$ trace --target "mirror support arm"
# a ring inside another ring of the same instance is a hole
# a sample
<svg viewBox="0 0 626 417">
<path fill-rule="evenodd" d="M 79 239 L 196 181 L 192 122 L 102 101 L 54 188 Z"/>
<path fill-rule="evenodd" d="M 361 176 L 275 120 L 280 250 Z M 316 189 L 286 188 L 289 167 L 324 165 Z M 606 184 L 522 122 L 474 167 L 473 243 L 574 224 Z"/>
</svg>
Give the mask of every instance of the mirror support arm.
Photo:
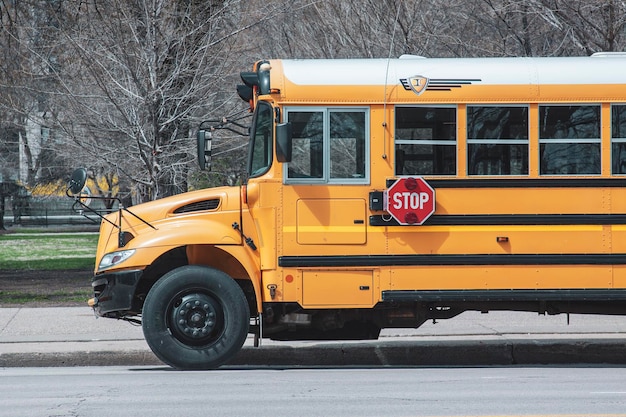
<svg viewBox="0 0 626 417">
<path fill-rule="evenodd" d="M 82 189 L 84 188 L 87 177 L 87 171 L 83 168 L 79 168 L 74 171 L 66 191 L 67 196 L 74 199 L 72 210 L 84 216 L 86 215 L 81 212 L 85 210 L 96 215 L 116 228 L 119 232 L 118 241 L 118 246 L 121 247 L 125 246 L 125 233 L 122 229 L 123 225 L 122 224 L 123 213 L 126 212 L 153 229 L 157 231 L 157 228 L 122 205 L 122 201 L 117 197 L 112 197 L 90 196 L 91 199 L 112 199 L 118 202 L 119 224 L 114 223 L 99 212 L 90 207 L 80 199 L 84 197 L 81 193 Z"/>
</svg>

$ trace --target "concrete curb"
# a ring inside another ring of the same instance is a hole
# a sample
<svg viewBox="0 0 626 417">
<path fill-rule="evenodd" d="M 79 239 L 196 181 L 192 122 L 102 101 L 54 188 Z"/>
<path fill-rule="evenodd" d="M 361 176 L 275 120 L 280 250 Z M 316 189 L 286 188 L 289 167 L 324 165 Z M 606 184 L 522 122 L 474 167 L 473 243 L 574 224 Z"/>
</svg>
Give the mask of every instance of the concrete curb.
<svg viewBox="0 0 626 417">
<path fill-rule="evenodd" d="M 243 350 L 229 363 L 233 365 L 263 365 L 318 366 L 476 366 L 499 365 L 564 364 L 626 364 L 626 359 L 624 342 L 620 340 L 550 340 L 464 341 L 393 341 L 370 344 L 337 344 L 307 347 L 275 346 L 260 349 L 248 348 Z"/>
<path fill-rule="evenodd" d="M 280 367 L 334 367 L 363 366 L 370 367 L 399 366 L 443 366 L 536 365 L 593 364 L 626 365 L 625 345 L 622 339 L 543 339 L 539 340 L 435 341 L 391 341 L 360 343 L 326 343 L 303 346 L 293 345 L 274 345 L 255 348 L 246 346 L 227 366 Z M 0 367 L 60 367 L 83 366 L 165 366 L 151 351 L 130 349 L 111 351 L 96 351 L 8 353 L 0 355 Z"/>
</svg>

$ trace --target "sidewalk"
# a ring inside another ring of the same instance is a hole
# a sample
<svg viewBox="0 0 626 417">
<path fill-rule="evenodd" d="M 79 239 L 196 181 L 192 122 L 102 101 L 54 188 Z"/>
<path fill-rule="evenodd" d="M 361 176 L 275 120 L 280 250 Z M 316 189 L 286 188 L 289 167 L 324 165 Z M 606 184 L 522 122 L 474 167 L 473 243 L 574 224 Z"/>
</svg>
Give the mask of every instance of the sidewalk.
<svg viewBox="0 0 626 417">
<path fill-rule="evenodd" d="M 626 317 L 618 316 L 572 315 L 568 326 L 566 316 L 540 316 L 534 313 L 494 312 L 487 314 L 467 312 L 455 318 L 439 321 L 436 325 L 430 322 L 417 329 L 385 329 L 377 341 L 291 342 L 276 342 L 263 339 L 261 348 L 253 348 L 251 337 L 240 353 L 231 361 L 231 365 L 269 366 L 372 366 L 397 365 L 402 366 L 548 364 L 581 363 L 626 364 Z M 89 307 L 66 308 L 0 308 L 0 367 L 45 366 L 163 365 L 152 353 L 144 340 L 141 327 L 117 320 L 96 318 Z"/>
</svg>

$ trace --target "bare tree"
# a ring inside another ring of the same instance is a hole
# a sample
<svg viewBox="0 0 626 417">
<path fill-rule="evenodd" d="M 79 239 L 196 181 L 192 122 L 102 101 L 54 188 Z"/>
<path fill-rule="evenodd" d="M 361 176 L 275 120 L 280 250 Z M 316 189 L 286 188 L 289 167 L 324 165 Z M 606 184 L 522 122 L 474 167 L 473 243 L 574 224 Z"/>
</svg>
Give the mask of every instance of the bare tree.
<svg viewBox="0 0 626 417">
<path fill-rule="evenodd" d="M 539 16 L 556 32 L 561 34 L 563 51 L 582 52 L 587 55 L 600 51 L 619 51 L 624 49 L 624 32 L 626 21 L 626 2 L 614 0 L 592 2 L 581 0 L 566 1 L 562 0 L 528 0 L 529 7 Z"/>
<path fill-rule="evenodd" d="M 420 0 L 79 0 L 25 0 L 0 3 L 0 44 L 4 58 L 0 64 L 0 111 L 6 128 L 0 132 L 0 149 L 11 149 L 19 142 L 28 167 L 28 181 L 69 174 L 69 165 L 86 165 L 104 178 L 118 178 L 122 187 L 132 189 L 135 201 L 143 201 L 187 190 L 190 177 L 199 185 L 235 184 L 242 175 L 247 139 L 222 130 L 214 136 L 214 172 L 208 176 L 196 174 L 194 131 L 202 119 L 218 119 L 246 109 L 235 93 L 239 72 L 249 70 L 255 60 L 269 58 L 311 58 L 396 57 L 405 53 L 427 56 L 549 56 L 589 54 L 598 51 L 623 50 L 626 7 L 623 1 L 586 2 L 582 0 L 451 0 L 445 3 Z M 3 169 L 17 160 L 2 155 Z"/>
<path fill-rule="evenodd" d="M 72 139 L 74 153 L 97 167 L 104 166 L 126 178 L 133 184 L 136 202 L 153 199 L 185 190 L 190 158 L 190 134 L 206 103 L 220 92 L 213 81 L 223 72 L 230 53 L 224 41 L 227 36 L 217 26 L 216 21 L 223 21 L 228 13 L 228 2 L 208 1 L 196 2 L 157 0 L 66 2 L 58 12 L 65 25 L 59 29 L 67 47 L 59 56 L 58 84 L 59 92 L 54 113 L 55 119 L 65 135 Z"/>
<path fill-rule="evenodd" d="M 624 50 L 623 36 L 626 13 L 624 2 L 615 0 L 599 2 L 554 0 L 452 0 L 444 3 L 421 0 L 347 0 L 341 1 L 322 0 L 295 8 L 282 19 L 277 19 L 258 29 L 265 32 L 259 38 L 260 46 L 269 56 L 342 58 L 359 57 L 396 57 L 402 54 L 415 54 L 430 57 L 453 56 L 461 57 L 476 56 L 559 56 L 588 54 L 598 51 Z"/>
<path fill-rule="evenodd" d="M 55 159 L 49 148 L 52 138 L 49 134 L 49 123 L 46 91 L 51 81 L 48 47 L 54 40 L 54 28 L 57 22 L 42 10 L 36 7 L 28 1 L 22 2 L 4 2 L 0 7 L 0 44 L 2 52 L 2 62 L 0 66 L 0 112 L 4 118 L 0 136 L 6 145 L 17 144 L 19 157 L 12 158 L 12 164 L 3 164 L 5 171 L 9 165 L 14 171 L 11 175 L 32 186 L 41 177 L 54 178 L 59 174 L 54 168 Z"/>
</svg>

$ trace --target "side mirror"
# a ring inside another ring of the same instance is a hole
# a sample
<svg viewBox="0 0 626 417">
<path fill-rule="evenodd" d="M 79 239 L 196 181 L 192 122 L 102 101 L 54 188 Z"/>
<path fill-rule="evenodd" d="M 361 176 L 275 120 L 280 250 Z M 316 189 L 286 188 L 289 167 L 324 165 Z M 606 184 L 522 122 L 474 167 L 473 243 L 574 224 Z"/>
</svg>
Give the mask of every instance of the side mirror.
<svg viewBox="0 0 626 417">
<path fill-rule="evenodd" d="M 270 73 L 269 68 L 270 68 L 268 63 L 264 63 L 259 66 L 258 74 L 259 90 L 259 95 L 265 95 L 270 93 Z"/>
<path fill-rule="evenodd" d="M 197 149 L 199 166 L 202 171 L 206 169 L 210 170 L 211 166 L 211 150 L 212 142 L 211 144 L 212 137 L 211 133 L 204 130 L 199 130 L 197 133 Z"/>
<path fill-rule="evenodd" d="M 73 195 L 79 195 L 83 188 L 84 188 L 87 177 L 87 172 L 85 168 L 78 168 L 72 173 L 70 181 L 68 185 L 68 191 Z"/>
<path fill-rule="evenodd" d="M 291 123 L 287 122 L 287 123 L 278 124 L 276 127 L 276 156 L 278 161 L 283 163 L 287 163 L 291 161 L 292 157 L 292 127 Z"/>
</svg>

